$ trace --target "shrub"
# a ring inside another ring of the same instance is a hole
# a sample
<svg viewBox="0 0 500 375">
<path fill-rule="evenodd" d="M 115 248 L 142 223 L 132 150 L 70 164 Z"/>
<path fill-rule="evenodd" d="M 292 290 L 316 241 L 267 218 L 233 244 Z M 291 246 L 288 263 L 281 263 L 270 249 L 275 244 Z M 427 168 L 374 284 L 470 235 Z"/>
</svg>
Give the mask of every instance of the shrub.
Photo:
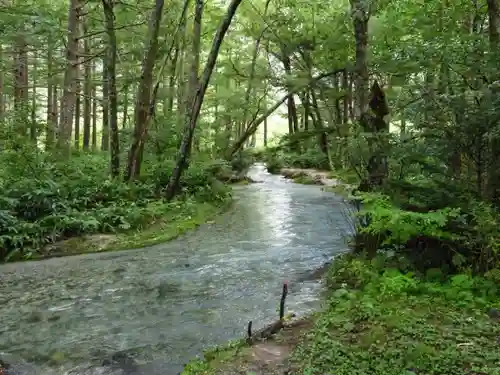
<svg viewBox="0 0 500 375">
<path fill-rule="evenodd" d="M 497 310 L 500 289 L 496 283 L 490 280 L 465 273 L 449 276 L 441 282 L 423 280 L 411 272 L 401 272 L 394 268 L 388 269 L 386 265 L 393 261 L 380 259 L 376 265 L 373 261 L 348 255 L 336 260 L 328 276 L 328 285 L 336 288 L 329 291 L 329 300 L 323 311 L 319 313 L 313 327 L 295 351 L 291 360 L 298 373 L 309 374 L 324 374 L 328 373 L 343 374 L 455 374 L 466 373 L 467 366 L 473 366 L 477 373 L 498 374 L 498 338 L 500 327 L 497 322 L 488 315 Z"/>
<path fill-rule="evenodd" d="M 385 194 L 359 194 L 363 207 L 358 215 L 364 224 L 358 226 L 359 232 L 357 238 L 358 243 L 365 243 L 359 250 L 367 251 L 367 236 L 375 240 L 375 244 L 369 248 L 372 256 L 376 250 L 392 251 L 405 256 L 420 272 L 425 273 L 428 269 L 438 268 L 445 272 L 454 272 L 470 268 L 477 272 L 484 272 L 498 266 L 499 257 L 498 246 L 496 239 L 500 237 L 500 230 L 492 210 L 484 204 L 470 204 L 471 208 L 469 213 L 458 207 L 447 207 L 421 212 L 400 208 Z"/>
<path fill-rule="evenodd" d="M 69 163 L 60 163 L 39 155 L 27 153 L 25 160 L 21 163 L 14 164 L 14 160 L 8 152 L 0 154 L 0 162 L 4 161 L 0 170 L 0 186 L 2 190 L 0 197 L 0 260 L 5 260 L 13 257 L 28 256 L 45 245 L 64 238 L 90 233 L 106 233 L 138 228 L 165 214 L 169 209 L 169 204 L 161 201 L 161 192 L 166 185 L 174 164 L 170 161 L 147 164 L 141 180 L 130 184 L 108 178 L 108 161 L 106 155 L 81 155 L 73 157 Z M 181 197 L 194 196 L 199 200 L 208 201 L 220 201 L 226 199 L 231 192 L 216 179 L 228 167 L 227 163 L 216 161 L 207 163 L 194 162 L 181 179 Z"/>
<path fill-rule="evenodd" d="M 284 162 L 286 166 L 300 168 L 310 168 L 315 169 L 330 170 L 329 162 L 327 157 L 324 153 L 319 150 L 313 149 L 309 149 L 302 153 L 287 153 L 283 155 Z"/>
</svg>

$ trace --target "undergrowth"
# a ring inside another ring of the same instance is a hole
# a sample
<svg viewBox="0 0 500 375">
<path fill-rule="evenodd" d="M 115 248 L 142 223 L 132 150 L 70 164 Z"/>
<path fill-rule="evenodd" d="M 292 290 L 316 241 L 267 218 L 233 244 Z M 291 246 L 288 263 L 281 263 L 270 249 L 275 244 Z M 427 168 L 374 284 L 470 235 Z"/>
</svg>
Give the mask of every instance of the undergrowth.
<svg viewBox="0 0 500 375">
<path fill-rule="evenodd" d="M 380 254 L 371 261 L 349 256 L 336 260 L 327 278 L 329 292 L 326 309 L 319 317 L 303 343 L 296 349 L 293 359 L 297 374 L 376 375 L 422 375 L 475 374 L 500 375 L 500 354 L 498 347 L 500 336 L 500 325 L 494 313 L 500 306 L 500 284 L 492 278 L 473 276 L 466 273 L 447 276 L 438 271 L 429 273 L 421 278 L 410 272 L 403 273 L 399 269 L 390 267 L 393 261 Z"/>
<path fill-rule="evenodd" d="M 45 246 L 59 240 L 94 233 L 112 233 L 143 228 L 172 211 L 177 202 L 163 202 L 162 194 L 174 165 L 173 161 L 155 162 L 145 161 L 141 178 L 133 183 L 126 183 L 119 179 L 108 178 L 109 162 L 106 154 L 82 154 L 73 156 L 70 162 L 59 162 L 50 158 L 46 154 L 25 151 L 20 158 L 19 152 L 5 150 L 0 156 L 0 261 L 28 258 L 35 254 Z M 231 165 L 222 161 L 194 161 L 181 180 L 181 193 L 178 199 L 182 201 L 189 199 L 193 201 L 220 203 L 230 198 L 230 190 L 220 181 L 227 181 L 231 173 Z"/>
<path fill-rule="evenodd" d="M 278 173 L 283 168 L 302 168 L 306 169 L 308 168 L 322 170 L 329 170 L 330 168 L 327 156 L 321 151 L 314 149 L 309 149 L 302 152 L 292 152 L 279 147 L 272 148 L 268 148 L 255 154 L 256 158 L 266 163 L 269 173 Z"/>
<path fill-rule="evenodd" d="M 381 248 L 404 255 L 415 268 L 422 272 L 430 268 L 439 268 L 447 272 L 459 272 L 468 268 L 478 275 L 500 267 L 500 222 L 499 207 L 485 191 L 477 191 L 477 186 L 470 174 L 464 172 L 459 175 L 450 176 L 451 171 L 447 167 L 446 152 L 431 147 L 417 137 L 401 140 L 392 134 L 387 146 L 387 175 L 380 186 L 369 188 L 371 193 L 364 192 L 368 176 L 367 159 L 363 159 L 363 144 L 354 142 L 345 151 L 350 157 L 342 163 L 333 159 L 332 165 L 342 164 L 342 168 L 330 172 L 330 177 L 338 179 L 351 187 L 345 191 L 343 184 L 330 189 L 352 201 L 361 211 L 358 216 L 359 230 L 353 242 L 357 253 L 367 252 L 372 255 Z M 277 146 L 267 148 L 258 154 L 259 158 L 265 161 L 271 173 L 275 173 L 286 167 L 328 169 L 327 156 L 317 145 L 304 140 L 292 146 L 284 136 Z M 329 153 L 334 155 L 340 145 L 333 142 Z"/>
</svg>

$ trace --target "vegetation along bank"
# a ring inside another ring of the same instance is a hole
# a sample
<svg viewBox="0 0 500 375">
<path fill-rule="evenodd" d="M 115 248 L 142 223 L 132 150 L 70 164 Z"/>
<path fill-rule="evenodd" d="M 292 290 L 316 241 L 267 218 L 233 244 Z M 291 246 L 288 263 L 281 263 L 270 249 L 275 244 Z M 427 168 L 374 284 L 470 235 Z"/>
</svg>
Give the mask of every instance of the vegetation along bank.
<svg viewBox="0 0 500 375">
<path fill-rule="evenodd" d="M 500 271 L 500 84 L 500 0 L 394 1 L 256 1 L 205 2 L 172 1 L 138 2 L 132 6 L 107 0 L 91 6 L 80 0 L 65 2 L 13 2 L 1 13 L 0 74 L 0 259 L 15 260 L 46 255 L 46 246 L 65 239 L 92 233 L 115 233 L 174 222 L 181 216 L 190 223 L 229 199 L 229 191 L 216 176 L 221 167 L 242 170 L 242 152 L 261 143 L 267 148 L 258 155 L 273 172 L 289 168 L 322 170 L 319 180 L 338 179 L 348 184 L 332 186 L 361 208 L 353 223 L 357 233 L 351 240 L 352 254 L 334 263 L 326 279 L 325 308 L 318 314 L 282 331 L 274 341 L 248 346 L 239 343 L 208 353 L 203 361 L 195 361 L 186 366 L 186 374 L 228 372 L 260 373 L 284 370 L 304 374 L 499 374 L 498 328 Z M 273 112 L 282 111 L 286 118 L 284 125 L 286 135 L 274 141 L 269 137 Z M 308 173 L 293 177 L 299 182 L 317 182 Z M 236 15 L 239 27 L 229 27 Z"/>
<path fill-rule="evenodd" d="M 168 241 L 208 221 L 231 204 L 231 192 L 230 183 L 245 182 L 244 171 L 235 172 L 229 163 L 222 161 L 194 160 L 188 172 L 181 177 L 178 196 L 173 200 L 165 200 L 163 191 L 174 165 L 173 161 L 145 162 L 141 178 L 131 183 L 108 178 L 108 161 L 104 153 L 74 155 L 70 162 L 51 159 L 50 155 L 38 153 L 27 153 L 21 163 L 17 155 L 4 153 L 2 167 L 1 225 L 3 225 L 1 259 L 7 261 L 53 257 L 100 251 L 136 248 Z"/>
<path fill-rule="evenodd" d="M 489 375 L 500 374 L 500 355 L 497 350 L 500 339 L 500 271 L 498 266 L 481 271 L 475 269 L 480 265 L 470 257 L 461 264 L 453 254 L 446 255 L 443 248 L 426 249 L 415 244 L 416 238 L 425 235 L 437 241 L 457 235 L 449 220 L 439 219 L 440 212 L 419 213 L 397 207 L 381 195 L 359 193 L 351 190 L 346 197 L 363 199 L 363 207 L 352 220 L 358 232 L 351 240 L 352 252 L 336 258 L 324 276 L 325 290 L 323 308 L 312 316 L 296 317 L 290 312 L 285 313 L 281 328 L 271 332 L 277 321 L 265 327 L 265 340 L 256 338 L 262 331 L 253 334 L 250 340 L 243 326 L 241 338 L 224 346 L 208 349 L 203 356 L 188 363 L 183 371 L 184 375 L 205 374 L 327 374 L 474 374 Z M 294 152 L 278 152 L 273 148 L 257 156 L 280 166 L 274 170 L 299 183 L 329 185 L 331 179 L 345 179 L 355 185 L 356 175 L 343 171 L 333 173 L 316 161 L 322 157 L 316 151 L 305 157 Z M 369 253 L 371 241 L 378 241 L 375 252 Z M 428 251 L 442 251 L 430 257 Z M 336 180 L 335 186 L 347 185 Z"/>
</svg>

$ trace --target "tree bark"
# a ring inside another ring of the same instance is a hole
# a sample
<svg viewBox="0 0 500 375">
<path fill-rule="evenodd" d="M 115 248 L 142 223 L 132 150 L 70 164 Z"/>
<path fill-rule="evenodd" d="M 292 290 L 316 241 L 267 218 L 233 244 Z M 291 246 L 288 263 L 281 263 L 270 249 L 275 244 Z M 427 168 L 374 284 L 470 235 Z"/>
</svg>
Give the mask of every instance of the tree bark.
<svg viewBox="0 0 500 375">
<path fill-rule="evenodd" d="M 107 86 L 107 101 L 109 104 L 109 125 L 111 137 L 111 176 L 117 178 L 119 175 L 120 162 L 119 157 L 119 152 L 118 113 L 116 78 L 117 44 L 114 20 L 115 20 L 114 9 L 114 0 L 102 0 L 106 24 L 106 32 L 108 36 L 108 41 L 107 52 L 105 60 L 105 83 Z"/>
<path fill-rule="evenodd" d="M 66 47 L 66 67 L 64 77 L 63 90 L 63 94 L 61 98 L 59 128 L 57 143 L 58 148 L 65 157 L 69 157 L 71 153 L 71 138 L 76 98 L 76 82 L 78 71 L 78 44 L 80 16 L 83 6 L 82 0 L 71 0 L 69 5 L 68 18 L 67 49 Z"/>
<path fill-rule="evenodd" d="M 90 144 L 92 108 L 92 67 L 91 62 L 87 57 L 84 63 L 84 87 L 83 92 L 84 96 L 83 111 L 83 150 L 89 150 Z M 90 42 L 89 38 L 84 38 L 84 52 L 85 56 L 90 56 Z M 84 34 L 88 33 L 87 32 L 87 27 L 85 22 L 84 27 Z"/>
<path fill-rule="evenodd" d="M 109 52 L 109 44 L 106 48 L 105 56 L 102 60 L 103 65 L 102 80 L 102 122 L 101 145 L 101 151 L 109 151 L 109 136 L 110 132 L 109 125 L 109 94 L 108 89 L 109 89 L 107 73 L 107 56 Z"/>
<path fill-rule="evenodd" d="M 24 136 L 26 134 L 28 122 L 28 102 L 29 98 L 28 91 L 28 62 L 27 51 L 28 47 L 24 35 L 24 31 L 22 31 L 16 39 L 16 43 L 14 55 L 14 73 L 15 77 L 14 86 L 14 108 L 16 115 L 16 126 L 19 133 Z"/>
<path fill-rule="evenodd" d="M 81 58 L 81 54 L 78 47 L 77 56 L 78 54 L 78 64 L 76 72 L 75 83 L 76 100 L 75 101 L 75 108 L 74 115 L 75 113 L 74 122 L 75 120 L 74 129 L 74 147 L 77 151 L 80 146 L 80 128 L 81 106 L 81 68 L 80 64 Z M 80 47 L 80 43 L 78 41 L 77 46 Z"/>
<path fill-rule="evenodd" d="M 32 93 L 31 114 L 30 131 L 30 138 L 35 144 L 37 139 L 37 117 L 36 113 L 37 105 L 37 68 L 38 70 L 37 62 L 37 52 L 33 50 L 32 76 L 32 84 L 33 88 Z"/>
<path fill-rule="evenodd" d="M 204 5 L 203 0 L 195 0 L 195 14 L 193 22 L 193 41 L 191 55 L 191 65 L 189 77 L 189 81 L 187 97 L 187 103 L 192 103 L 194 99 L 196 90 L 199 85 L 199 76 L 198 76 L 200 61 L 201 35 L 201 28 Z M 188 157 L 191 155 L 194 132 L 188 145 L 187 153 Z M 189 122 L 190 113 L 186 113 L 186 123 Z"/>
<path fill-rule="evenodd" d="M 368 96 L 369 92 L 368 88 L 369 82 L 369 77 L 367 61 L 368 37 L 368 23 L 370 16 L 369 4 L 363 0 L 350 0 L 351 7 L 355 41 L 355 58 L 354 83 L 356 88 L 355 93 L 355 100 L 354 113 L 357 120 L 361 120 L 362 115 L 368 111 Z"/>
<path fill-rule="evenodd" d="M 158 49 L 158 37 L 164 4 L 164 0 L 156 0 L 155 7 L 150 16 L 150 24 L 148 33 L 149 37 L 146 45 L 146 49 L 142 65 L 141 76 L 138 87 L 136 104 L 134 111 L 134 129 L 133 140 L 129 152 L 127 165 L 124 177 L 126 181 L 133 181 L 140 173 L 145 138 L 148 129 L 149 113 L 153 80 L 153 72 L 156 60 L 156 56 Z"/>
<path fill-rule="evenodd" d="M 49 34 L 48 42 L 47 55 L 47 112 L 46 116 L 47 120 L 46 136 L 46 140 L 45 144 L 46 150 L 52 149 L 54 143 L 54 139 L 57 122 L 57 115 L 54 111 L 53 102 L 54 101 L 53 94 L 55 83 L 55 76 L 53 70 L 53 43 L 52 39 Z"/>
<path fill-rule="evenodd" d="M 242 0 L 232 0 L 228 7 L 226 14 L 217 30 L 198 88 L 192 102 L 190 116 L 186 120 L 184 132 L 181 144 L 178 153 L 175 167 L 170 178 L 165 193 L 166 200 L 171 200 L 176 195 L 183 170 L 187 167 L 188 154 L 204 98 L 219 52 L 221 45 L 238 7 Z"/>
<path fill-rule="evenodd" d="M 295 101 L 294 99 L 294 95 L 290 95 L 287 99 L 288 124 L 289 128 L 289 134 L 294 134 L 292 133 L 298 132 L 298 119 Z M 282 48 L 282 61 L 284 69 L 286 74 L 287 84 L 287 88 L 290 92 L 291 86 L 289 82 L 288 82 L 292 75 L 291 68 L 291 63 L 290 58 L 284 48 Z"/>
<path fill-rule="evenodd" d="M 92 84 L 91 86 L 92 108 L 92 130 L 91 139 L 92 151 L 97 151 L 97 109 L 98 105 L 97 96 L 97 91 L 95 82 L 96 80 L 96 67 L 95 60 L 93 60 L 91 66 L 91 80 Z"/>
<path fill-rule="evenodd" d="M 3 70 L 0 70 L 0 122 L 4 120 L 5 118 L 6 109 L 5 94 L 5 89 L 4 74 Z M 0 44 L 0 62 L 4 63 L 3 62 L 4 55 L 3 54 L 3 47 L 1 43 Z"/>
</svg>

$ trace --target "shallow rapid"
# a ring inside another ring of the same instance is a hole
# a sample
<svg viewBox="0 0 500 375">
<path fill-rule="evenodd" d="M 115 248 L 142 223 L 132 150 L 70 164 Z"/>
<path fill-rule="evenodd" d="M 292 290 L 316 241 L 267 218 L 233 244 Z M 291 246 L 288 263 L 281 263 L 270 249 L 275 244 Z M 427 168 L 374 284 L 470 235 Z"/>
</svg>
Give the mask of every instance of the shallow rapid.
<svg viewBox="0 0 500 375">
<path fill-rule="evenodd" d="M 290 290 L 286 309 L 302 315 L 318 307 L 321 285 L 307 276 L 335 255 L 346 250 L 345 237 L 349 229 L 342 199 L 315 186 L 300 185 L 267 173 L 263 165 L 255 165 L 249 172 L 250 177 L 261 182 L 235 188 L 235 203 L 230 211 L 194 232 L 169 243 L 141 249 L 52 259 L 43 261 L 6 264 L 0 266 L 0 355 L 22 364 L 19 371 L 26 374 L 102 374 L 107 371 L 101 365 L 104 359 L 118 352 L 134 358 L 136 365 L 127 368 L 113 369 L 114 373 L 163 375 L 178 374 L 184 363 L 204 349 L 244 335 L 248 321 L 253 319 L 255 330 L 276 319 L 282 282 L 289 281 Z"/>
</svg>

